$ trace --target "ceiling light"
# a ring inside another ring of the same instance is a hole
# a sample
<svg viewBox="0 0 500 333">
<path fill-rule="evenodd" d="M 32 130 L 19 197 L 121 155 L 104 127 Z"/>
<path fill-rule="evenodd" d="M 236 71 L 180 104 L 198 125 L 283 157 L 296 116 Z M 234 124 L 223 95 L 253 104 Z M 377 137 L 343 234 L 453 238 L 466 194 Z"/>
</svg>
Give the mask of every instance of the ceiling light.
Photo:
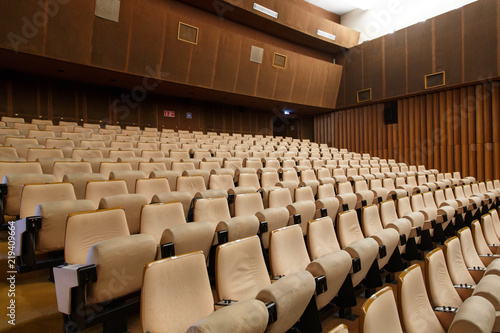
<svg viewBox="0 0 500 333">
<path fill-rule="evenodd" d="M 283 110 L 284 115 L 290 115 L 291 111 L 287 110 Z"/>
<path fill-rule="evenodd" d="M 336 36 L 334 35 L 319 29 L 317 31 L 317 35 L 321 36 L 334 41 L 336 40 Z"/>
<path fill-rule="evenodd" d="M 253 4 L 253 9 L 265 14 L 274 18 L 278 18 L 278 13 L 270 9 L 260 5 L 256 3 Z"/>
</svg>

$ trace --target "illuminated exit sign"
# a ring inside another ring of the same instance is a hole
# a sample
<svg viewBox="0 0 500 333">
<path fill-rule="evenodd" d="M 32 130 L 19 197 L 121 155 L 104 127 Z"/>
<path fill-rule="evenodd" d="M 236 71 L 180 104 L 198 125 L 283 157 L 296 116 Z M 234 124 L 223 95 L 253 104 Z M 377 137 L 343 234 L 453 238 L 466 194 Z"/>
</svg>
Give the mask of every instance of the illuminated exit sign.
<svg viewBox="0 0 500 333">
<path fill-rule="evenodd" d="M 164 110 L 164 117 L 175 117 L 175 111 L 172 111 Z"/>
</svg>

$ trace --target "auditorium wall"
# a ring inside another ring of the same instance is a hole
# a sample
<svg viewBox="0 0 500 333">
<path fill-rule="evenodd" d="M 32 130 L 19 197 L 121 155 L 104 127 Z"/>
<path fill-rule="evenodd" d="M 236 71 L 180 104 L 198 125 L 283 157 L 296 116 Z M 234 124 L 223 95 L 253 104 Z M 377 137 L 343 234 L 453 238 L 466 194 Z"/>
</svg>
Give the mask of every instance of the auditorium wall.
<svg viewBox="0 0 500 333">
<path fill-rule="evenodd" d="M 370 154 L 381 158 L 392 159 L 412 165 L 425 165 L 427 169 L 435 168 L 442 172 L 460 171 L 463 176 L 473 176 L 480 180 L 495 179 L 500 178 L 500 81 L 486 81 L 475 84 L 397 99 L 397 123 L 386 125 L 384 119 L 384 111 L 385 103 L 376 103 L 368 105 L 348 108 L 327 114 L 314 116 L 314 137 L 317 142 L 340 148 L 346 148 L 350 151 Z"/>
</svg>

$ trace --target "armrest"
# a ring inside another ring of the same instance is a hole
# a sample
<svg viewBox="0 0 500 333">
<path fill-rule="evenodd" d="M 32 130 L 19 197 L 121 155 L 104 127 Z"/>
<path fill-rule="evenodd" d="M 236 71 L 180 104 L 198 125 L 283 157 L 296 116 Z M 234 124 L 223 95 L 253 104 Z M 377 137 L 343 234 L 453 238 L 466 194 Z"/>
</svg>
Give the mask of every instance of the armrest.
<svg viewBox="0 0 500 333">
<path fill-rule="evenodd" d="M 483 263 L 486 267 L 494 260 L 500 257 L 499 255 L 479 255 L 480 258 Z"/>
<path fill-rule="evenodd" d="M 411 229 L 410 236 L 409 238 L 420 237 L 422 234 L 422 227 L 418 226 L 419 227 L 415 227 Z"/>
<path fill-rule="evenodd" d="M 459 284 L 461 285 L 454 285 L 454 287 L 455 289 L 462 299 L 463 300 L 467 299 L 468 297 L 472 296 L 475 286 L 471 285 L 463 284 Z"/>
<path fill-rule="evenodd" d="M 445 331 L 449 331 L 448 330 L 458 310 L 458 308 L 450 307 L 434 307 L 434 311 Z"/>
<path fill-rule="evenodd" d="M 469 267 L 467 268 L 469 273 L 472 277 L 476 283 L 480 283 L 479 282 L 484 275 L 486 269 L 482 267 Z"/>
<path fill-rule="evenodd" d="M 93 265 L 62 265 L 53 268 L 54 280 L 56 291 L 57 302 L 59 311 L 65 314 L 71 314 L 72 306 L 72 289 L 77 288 L 75 295 L 84 299 L 85 289 L 85 284 L 97 281 L 97 275 L 96 266 L 92 264 Z"/>
<path fill-rule="evenodd" d="M 251 322 L 252 329 L 259 331 L 264 331 L 268 325 L 271 319 L 269 307 L 273 308 L 272 305 L 268 305 L 258 300 L 252 299 L 248 300 L 236 302 L 230 306 L 225 306 L 205 317 L 188 328 L 187 332 L 193 333 L 202 332 L 212 332 L 217 327 L 217 331 L 226 332 L 236 332 L 241 330 L 242 326 L 242 318 Z M 249 332 L 251 330 L 245 330 L 245 332 Z"/>
</svg>

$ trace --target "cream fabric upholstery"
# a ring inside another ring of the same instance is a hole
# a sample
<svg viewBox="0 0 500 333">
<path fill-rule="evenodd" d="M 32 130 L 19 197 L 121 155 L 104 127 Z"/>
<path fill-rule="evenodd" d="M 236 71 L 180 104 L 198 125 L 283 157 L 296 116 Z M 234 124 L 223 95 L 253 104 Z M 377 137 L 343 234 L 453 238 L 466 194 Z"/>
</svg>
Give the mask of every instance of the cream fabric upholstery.
<svg viewBox="0 0 500 333">
<path fill-rule="evenodd" d="M 86 190 L 85 194 L 85 198 L 94 202 L 96 208 L 98 207 L 100 202 L 101 198 L 121 194 L 128 194 L 127 186 L 125 180 L 109 180 L 107 181 L 91 181 L 87 182 Z"/>
<path fill-rule="evenodd" d="M 101 198 L 99 204 L 99 209 L 122 208 L 125 212 L 128 226 L 130 234 L 136 234 L 140 232 L 140 228 L 141 212 L 143 206 L 148 204 L 149 202 L 145 196 L 140 194 L 119 194 Z"/>
<path fill-rule="evenodd" d="M 173 192 L 167 192 L 154 195 L 151 201 L 153 203 L 164 202 L 171 202 L 178 201 L 182 203 L 185 216 L 187 216 L 191 202 L 192 198 L 191 194 L 187 192 L 175 191 L 171 191 Z"/>
<path fill-rule="evenodd" d="M 124 162 L 101 162 L 99 170 L 99 173 L 103 174 L 106 179 L 109 179 L 110 173 L 113 171 L 131 171 L 132 167 L 130 163 Z"/>
<path fill-rule="evenodd" d="M 191 194 L 193 196 L 198 192 L 206 190 L 205 182 L 204 177 L 200 176 L 187 177 L 183 176 L 177 178 L 177 182 L 176 189 L 178 191 L 187 192 Z"/>
<path fill-rule="evenodd" d="M 194 223 L 186 223 L 177 225 L 164 230 L 159 244 L 174 243 L 175 251 L 176 255 L 184 254 L 196 251 L 202 251 L 208 263 L 208 257 L 214 238 L 214 226 L 209 222 L 198 222 Z"/>
<path fill-rule="evenodd" d="M 207 221 L 212 223 L 215 229 L 218 223 L 223 220 L 227 220 L 231 218 L 227 201 L 225 197 L 220 197 L 216 198 L 212 198 L 200 199 L 196 200 L 194 204 L 193 217 L 193 221 Z"/>
<path fill-rule="evenodd" d="M 238 332 L 245 333 L 257 333 L 266 331 L 268 320 L 268 314 L 266 306 L 263 302 L 256 300 L 248 300 L 246 301 L 241 301 L 228 307 L 223 308 L 218 310 L 211 315 L 190 326 L 186 333 Z"/>
<path fill-rule="evenodd" d="M 263 233 L 261 236 L 262 243 L 264 248 L 266 249 L 269 247 L 269 243 L 270 231 L 278 229 L 284 227 L 288 224 L 289 218 L 289 213 L 286 207 L 275 207 L 273 208 L 269 208 L 259 211 L 255 214 L 261 223 L 263 221 L 268 221 L 268 232 Z"/>
<path fill-rule="evenodd" d="M 66 174 L 63 179 L 63 182 L 67 182 L 72 183 L 74 188 L 75 194 L 77 199 L 85 199 L 85 195 L 86 187 L 88 181 L 102 181 L 106 180 L 102 174 L 98 173 L 74 173 L 72 174 Z"/>
<path fill-rule="evenodd" d="M 495 309 L 488 301 L 481 297 L 471 296 L 462 305 L 462 306 L 457 313 L 448 331 L 450 333 L 460 333 L 464 332 L 477 333 L 486 333 L 495 331 Z"/>
<path fill-rule="evenodd" d="M 157 244 L 159 244 L 164 231 L 164 230 L 174 226 L 186 223 L 183 208 L 181 202 L 174 202 L 170 203 L 159 203 L 144 205 L 142 208 L 140 222 L 141 220 L 140 229 L 141 234 L 145 233 L 153 236 Z"/>
<path fill-rule="evenodd" d="M 181 172 L 177 171 L 167 170 L 161 170 L 157 171 L 153 171 L 150 173 L 150 177 L 153 178 L 160 178 L 164 177 L 168 179 L 171 192 L 172 191 L 178 191 L 176 186 L 177 182 L 177 178 L 181 176 Z"/>
<path fill-rule="evenodd" d="M 419 265 L 415 264 L 402 272 L 398 280 L 398 306 L 402 324 L 405 332 L 412 333 L 428 332 L 437 333 L 446 333 L 439 320 L 434 312 L 428 297 L 421 269 Z"/>
<path fill-rule="evenodd" d="M 228 241 L 231 241 L 255 235 L 259 232 L 259 219 L 254 215 L 243 216 L 235 217 L 225 220 L 220 221 L 216 227 L 216 231 L 227 230 L 228 232 Z"/>
<path fill-rule="evenodd" d="M 136 180 L 136 194 L 142 194 L 147 197 L 148 202 L 151 202 L 152 198 L 157 194 L 168 192 L 170 192 L 169 182 L 168 182 L 167 178 L 142 178 Z"/>
<path fill-rule="evenodd" d="M 128 193 L 136 193 L 136 183 L 138 179 L 146 178 L 146 174 L 142 171 L 134 170 L 122 170 L 120 171 L 112 171 L 109 175 L 109 180 L 123 180 L 126 182 Z"/>
<path fill-rule="evenodd" d="M 293 218 L 294 215 L 301 215 L 301 221 L 300 225 L 302 229 L 303 235 L 307 235 L 308 222 L 314 219 L 316 215 L 316 205 L 314 201 L 298 201 L 287 206 L 288 212 L 289 210 L 290 218 L 289 223 L 290 225 L 294 223 Z"/>
<path fill-rule="evenodd" d="M 475 285 L 476 283 L 470 273 L 469 273 L 462 254 L 462 250 L 461 246 L 460 241 L 457 237 L 453 237 L 445 241 L 445 246 L 444 251 L 449 274 L 453 284 L 462 284 Z"/>
<path fill-rule="evenodd" d="M 156 253 L 156 246 L 153 239 L 150 235 L 140 234 L 135 235 L 129 235 L 108 239 L 94 244 L 89 250 L 85 264 L 89 265 L 94 263 L 97 267 L 97 282 L 90 284 L 87 290 L 87 302 L 94 303 L 102 303 L 131 293 L 140 290 L 142 282 L 142 271 L 145 264 L 154 260 Z M 126 283 L 116 283 L 116 271 L 126 277 Z M 110 287 L 113 284 L 114 288 Z"/>
<path fill-rule="evenodd" d="M 450 306 L 459 308 L 462 304 L 462 300 L 454 287 L 449 274 L 448 271 L 443 251 L 439 248 L 438 248 L 430 252 L 426 257 L 425 269 L 427 289 L 429 289 L 429 293 L 432 303 L 436 306 Z"/>
<path fill-rule="evenodd" d="M 269 326 L 266 332 L 271 333 L 287 331 L 301 316 L 314 293 L 315 287 L 315 281 L 311 273 L 305 271 L 301 271 L 280 279 L 271 285 L 265 288 L 258 293 L 256 298 L 266 303 L 273 302 L 276 304 L 280 304 L 277 308 L 277 321 Z"/>
<path fill-rule="evenodd" d="M 51 183 L 47 184 L 24 184 L 21 195 L 20 212 L 20 219 L 35 215 L 37 207 L 40 203 L 46 202 L 66 200 L 76 200 L 76 198 L 72 183 Z"/>
<path fill-rule="evenodd" d="M 381 333 L 385 332 L 398 333 L 404 333 L 400 323 L 394 295 L 391 287 L 385 287 L 378 291 L 365 301 L 361 309 L 359 323 L 360 333 Z"/>
<path fill-rule="evenodd" d="M 54 163 L 52 173 L 56 177 L 56 181 L 61 182 L 66 174 L 79 173 L 92 173 L 91 163 L 87 162 L 68 162 L 56 161 Z"/>
</svg>

